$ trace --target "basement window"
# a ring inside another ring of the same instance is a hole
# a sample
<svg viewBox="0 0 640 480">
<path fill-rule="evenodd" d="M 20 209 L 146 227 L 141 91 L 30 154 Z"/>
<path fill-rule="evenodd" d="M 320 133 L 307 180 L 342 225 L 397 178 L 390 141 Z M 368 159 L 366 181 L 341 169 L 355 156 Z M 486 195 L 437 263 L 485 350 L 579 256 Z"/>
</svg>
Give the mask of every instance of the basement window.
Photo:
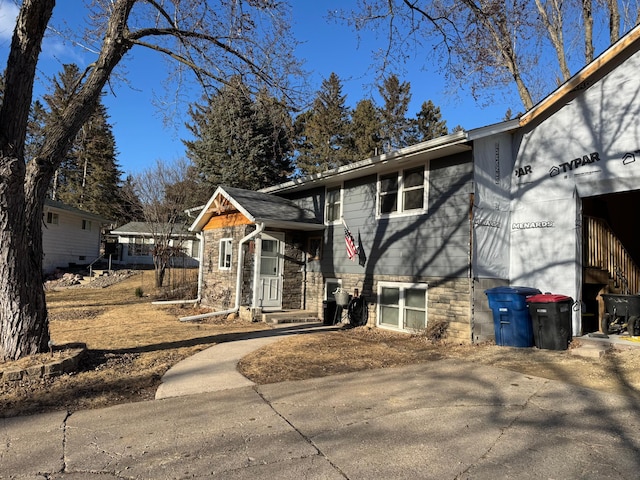
<svg viewBox="0 0 640 480">
<path fill-rule="evenodd" d="M 427 324 L 427 284 L 402 284 L 387 282 L 380 282 L 378 289 L 378 324 L 380 327 L 410 332 L 416 332 L 424 330 Z"/>
</svg>

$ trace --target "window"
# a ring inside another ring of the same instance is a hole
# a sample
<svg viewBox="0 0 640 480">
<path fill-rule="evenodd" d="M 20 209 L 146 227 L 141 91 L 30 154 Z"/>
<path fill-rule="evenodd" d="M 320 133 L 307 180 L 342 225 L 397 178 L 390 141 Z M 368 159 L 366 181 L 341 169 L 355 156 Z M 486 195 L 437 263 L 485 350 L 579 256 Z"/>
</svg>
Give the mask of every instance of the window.
<svg viewBox="0 0 640 480">
<path fill-rule="evenodd" d="M 341 193 L 342 191 L 340 187 L 328 189 L 327 188 L 325 200 L 326 210 L 325 218 L 327 223 L 336 222 L 340 220 L 341 216 Z"/>
<path fill-rule="evenodd" d="M 396 214 L 394 213 L 421 211 L 426 209 L 426 183 L 425 166 L 418 167 L 379 176 L 378 187 L 378 214 L 383 215 Z"/>
<path fill-rule="evenodd" d="M 231 269 L 232 255 L 232 239 L 226 238 L 220 240 L 219 249 L 219 270 L 227 270 Z"/>
<path fill-rule="evenodd" d="M 59 217 L 57 213 L 49 212 L 47 212 L 47 218 L 46 223 L 51 224 L 56 224 L 56 226 L 59 222 Z"/>
<path fill-rule="evenodd" d="M 193 240 L 191 243 L 191 247 L 190 256 L 195 257 L 193 258 L 198 258 L 200 253 L 199 251 L 200 247 L 200 240 Z"/>
<path fill-rule="evenodd" d="M 151 254 L 151 245 L 145 241 L 145 239 L 141 237 L 131 238 L 129 245 L 129 256 L 147 256 Z"/>
<path fill-rule="evenodd" d="M 91 230 L 91 221 L 87 220 L 82 220 L 82 229 L 85 230 Z"/>
<path fill-rule="evenodd" d="M 378 300 L 378 326 L 407 331 L 419 331 L 426 328 L 427 321 L 427 284 L 405 284 L 385 283 L 381 282 L 379 285 Z"/>
</svg>

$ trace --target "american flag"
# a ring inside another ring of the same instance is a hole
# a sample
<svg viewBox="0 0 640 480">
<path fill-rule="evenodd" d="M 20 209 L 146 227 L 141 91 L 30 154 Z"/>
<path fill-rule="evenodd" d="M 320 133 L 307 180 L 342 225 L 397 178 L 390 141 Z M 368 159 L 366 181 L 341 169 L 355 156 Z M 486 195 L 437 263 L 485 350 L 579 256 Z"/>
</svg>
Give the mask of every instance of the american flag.
<svg viewBox="0 0 640 480">
<path fill-rule="evenodd" d="M 345 238 L 346 248 L 347 254 L 350 260 L 354 261 L 358 253 L 358 248 L 356 247 L 354 238 L 351 233 L 345 225 Z"/>
</svg>

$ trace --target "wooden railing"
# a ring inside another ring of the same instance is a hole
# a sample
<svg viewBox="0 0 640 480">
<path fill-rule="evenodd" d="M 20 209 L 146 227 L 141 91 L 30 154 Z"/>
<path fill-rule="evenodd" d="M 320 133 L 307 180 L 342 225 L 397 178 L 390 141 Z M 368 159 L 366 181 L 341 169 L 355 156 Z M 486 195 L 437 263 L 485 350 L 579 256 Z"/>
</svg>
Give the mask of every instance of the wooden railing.
<svg viewBox="0 0 640 480">
<path fill-rule="evenodd" d="M 621 242 L 609 226 L 605 220 L 599 218 L 584 216 L 583 229 L 584 268 L 596 268 L 607 272 L 609 276 L 620 287 L 623 294 L 635 294 L 640 292 L 640 270 Z"/>
</svg>

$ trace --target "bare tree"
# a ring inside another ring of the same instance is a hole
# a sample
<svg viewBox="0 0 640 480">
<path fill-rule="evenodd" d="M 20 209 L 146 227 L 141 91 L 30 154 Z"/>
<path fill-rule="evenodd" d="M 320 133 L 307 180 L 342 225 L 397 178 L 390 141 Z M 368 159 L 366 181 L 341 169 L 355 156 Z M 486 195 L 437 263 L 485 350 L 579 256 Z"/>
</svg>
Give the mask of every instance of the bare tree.
<svg viewBox="0 0 640 480">
<path fill-rule="evenodd" d="M 411 53 L 424 56 L 425 65 L 437 63 L 456 84 L 468 88 L 476 99 L 482 96 L 487 104 L 491 99 L 491 93 L 497 91 L 504 95 L 506 86 L 514 87 L 523 106 L 528 110 L 547 93 L 571 76 L 572 65 L 574 72 L 593 59 L 597 48 L 602 49 L 619 38 L 621 28 L 628 29 L 639 21 L 637 4 L 626 0 L 578 0 L 571 2 L 556 0 L 519 0 L 508 2 L 495 0 L 360 0 L 356 10 L 332 12 L 332 16 L 344 21 L 357 31 L 375 31 L 383 38 L 384 44 L 377 52 L 380 65 L 378 71 L 381 76 L 390 70 L 398 71 L 402 68 L 401 62 L 416 59 Z M 609 38 L 594 38 L 594 31 L 606 30 L 608 26 Z M 551 62 L 547 54 L 549 47 L 555 52 L 555 62 Z M 621 27 L 620 5 L 625 13 Z"/>
<path fill-rule="evenodd" d="M 48 349 L 49 333 L 45 297 L 42 282 L 42 219 L 45 194 L 56 169 L 79 130 L 89 117 L 114 70 L 134 47 L 147 47 L 176 62 L 175 74 L 189 68 L 203 87 L 212 88 L 224 84 L 231 75 L 242 74 L 246 84 L 257 88 L 264 87 L 286 96 L 292 93 L 287 87 L 287 80 L 296 73 L 297 63 L 292 54 L 295 43 L 291 39 L 288 22 L 289 16 L 284 4 L 262 0 L 174 0 L 169 2 L 152 0 L 95 0 L 86 14 L 93 20 L 93 29 L 83 43 L 95 49 L 95 59 L 86 70 L 68 104 L 54 124 L 47 126 L 43 143 L 32 159 L 25 163 L 25 141 L 37 62 L 56 0 L 24 0 L 21 4 L 6 66 L 4 95 L 0 113 L 0 361 L 14 359 Z"/>
<path fill-rule="evenodd" d="M 162 287 L 167 269 L 170 265 L 171 259 L 182 254 L 184 236 L 187 232 L 187 217 L 184 212 L 188 208 L 193 207 L 197 196 L 199 187 L 194 177 L 195 170 L 188 160 L 181 159 L 172 163 L 157 161 L 154 167 L 146 169 L 132 179 L 134 198 L 131 200 L 137 200 L 140 210 L 139 214 L 146 226 L 147 232 L 151 241 L 151 254 L 153 258 L 155 273 L 155 287 Z"/>
</svg>

